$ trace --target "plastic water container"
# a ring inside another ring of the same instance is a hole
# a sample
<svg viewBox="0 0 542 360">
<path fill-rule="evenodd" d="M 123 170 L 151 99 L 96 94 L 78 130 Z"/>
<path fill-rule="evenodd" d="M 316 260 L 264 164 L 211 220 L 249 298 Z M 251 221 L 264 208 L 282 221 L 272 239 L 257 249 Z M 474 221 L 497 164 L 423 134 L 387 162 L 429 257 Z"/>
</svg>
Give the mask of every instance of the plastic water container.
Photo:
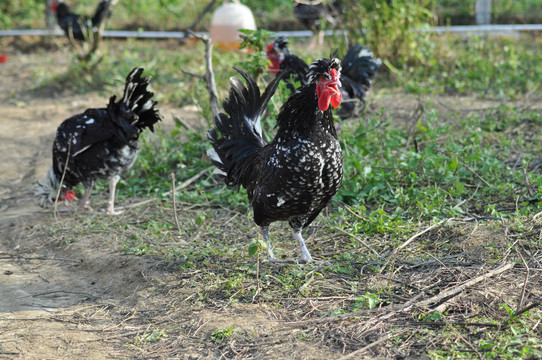
<svg viewBox="0 0 542 360">
<path fill-rule="evenodd" d="M 213 12 L 210 29 L 210 36 L 212 41 L 219 46 L 225 48 L 237 48 L 241 41 L 238 29 L 245 29 L 256 30 L 256 26 L 254 17 L 251 11 L 247 6 L 237 3 L 228 3 L 219 7 Z"/>
</svg>

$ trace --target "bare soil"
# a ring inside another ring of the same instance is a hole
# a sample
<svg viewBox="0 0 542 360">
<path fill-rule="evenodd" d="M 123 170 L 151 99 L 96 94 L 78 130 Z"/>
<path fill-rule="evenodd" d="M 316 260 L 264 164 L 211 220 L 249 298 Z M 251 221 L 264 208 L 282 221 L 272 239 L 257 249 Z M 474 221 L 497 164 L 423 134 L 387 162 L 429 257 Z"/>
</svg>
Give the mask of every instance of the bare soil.
<svg viewBox="0 0 542 360">
<path fill-rule="evenodd" d="M 56 128 L 62 120 L 89 107 L 104 106 L 106 99 L 98 94 L 70 95 L 39 90 L 34 82 L 34 71 L 45 68 L 52 72 L 61 72 L 67 61 L 65 52 L 52 52 L 45 56 L 38 54 L 12 55 L 7 63 L 0 64 L 0 153 L 2 157 L 0 164 L 0 358 L 17 359 L 138 359 L 162 358 L 197 359 L 201 358 L 314 359 L 339 358 L 369 344 L 369 348 L 381 346 L 394 332 L 385 333 L 381 324 L 387 321 L 381 312 L 366 321 L 352 321 L 330 326 L 331 320 L 313 318 L 321 309 L 318 301 L 328 301 L 334 297 L 315 299 L 291 299 L 292 305 L 278 309 L 264 302 L 192 306 L 190 301 L 199 291 L 189 282 L 194 273 L 181 273 L 172 269 L 165 260 L 148 256 L 124 255 L 117 238 L 113 234 L 107 239 L 86 235 L 75 241 L 69 236 L 51 236 L 50 227 L 57 222 L 65 223 L 69 232 L 70 214 L 60 214 L 56 220 L 50 210 L 41 209 L 35 201 L 32 191 L 34 181 L 44 175 L 51 162 L 50 147 Z M 481 254 L 479 244 L 500 241 L 507 228 L 492 227 L 488 230 L 473 226 L 447 234 L 437 233 L 436 238 L 448 238 L 463 244 L 467 258 L 476 262 Z M 416 97 L 393 95 L 375 100 L 373 106 L 391 108 L 406 122 L 415 114 L 417 101 Z M 514 281 L 524 275 L 510 274 L 510 283 L 499 290 L 499 294 L 473 292 L 471 298 L 515 297 L 522 287 Z M 219 345 L 209 340 L 212 331 L 235 326 L 238 341 Z M 449 283 L 456 284 L 490 270 L 476 264 L 472 269 L 456 273 Z M 467 98 L 459 106 L 456 98 L 441 98 L 442 107 L 494 106 L 491 102 L 483 104 Z M 161 126 L 168 126 L 172 114 L 182 110 L 164 104 L 161 108 L 166 120 Z M 297 302 L 304 302 L 302 313 L 295 316 L 298 322 L 292 324 L 288 311 L 297 311 Z M 373 358 L 364 351 L 349 358 Z M 415 278 L 404 278 L 404 282 L 417 282 Z M 152 336 L 162 337 L 162 341 L 152 341 Z M 443 267 L 435 276 L 447 273 Z M 379 354 L 394 354 L 389 349 Z M 381 281 L 376 275 L 371 281 Z"/>
</svg>

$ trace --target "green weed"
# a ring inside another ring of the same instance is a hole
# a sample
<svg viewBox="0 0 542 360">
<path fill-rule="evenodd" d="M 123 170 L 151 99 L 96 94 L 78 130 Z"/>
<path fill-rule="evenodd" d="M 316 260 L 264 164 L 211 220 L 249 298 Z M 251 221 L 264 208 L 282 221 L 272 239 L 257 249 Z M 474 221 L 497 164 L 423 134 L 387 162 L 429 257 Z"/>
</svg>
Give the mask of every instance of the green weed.
<svg viewBox="0 0 542 360">
<path fill-rule="evenodd" d="M 213 331 L 210 336 L 211 341 L 212 341 L 216 343 L 223 343 L 227 341 L 232 337 L 234 333 L 235 327 L 233 324 L 232 326 L 217 330 Z"/>
</svg>

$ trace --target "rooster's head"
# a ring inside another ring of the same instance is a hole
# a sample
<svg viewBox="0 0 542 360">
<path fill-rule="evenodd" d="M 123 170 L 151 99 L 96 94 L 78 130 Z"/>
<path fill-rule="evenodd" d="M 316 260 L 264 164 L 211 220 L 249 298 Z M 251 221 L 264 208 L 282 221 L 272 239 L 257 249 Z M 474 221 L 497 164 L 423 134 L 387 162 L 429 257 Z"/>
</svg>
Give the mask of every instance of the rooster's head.
<svg viewBox="0 0 542 360">
<path fill-rule="evenodd" d="M 273 43 L 268 44 L 266 53 L 268 58 L 271 62 L 271 64 L 269 67 L 270 72 L 277 75 L 280 71 L 280 64 L 284 61 L 285 57 L 289 52 L 288 47 L 288 40 L 280 35 Z"/>
<path fill-rule="evenodd" d="M 34 192 L 38 199 L 40 206 L 45 207 L 55 202 L 58 193 L 58 202 L 67 201 L 71 201 L 75 199 L 75 192 L 72 190 L 64 186 L 59 190 L 60 181 L 55 174 L 52 167 L 50 168 L 45 178 L 41 181 L 37 181 Z"/>
<path fill-rule="evenodd" d="M 53 12 L 56 13 L 57 11 L 58 5 L 59 7 L 59 3 L 58 1 L 54 1 L 52 2 L 50 7 Z"/>
<path fill-rule="evenodd" d="M 269 66 L 269 71 L 274 74 L 278 74 L 280 71 L 280 65 L 281 63 L 284 59 L 284 54 L 281 53 L 276 50 L 273 43 L 272 43 L 268 45 L 267 50 L 267 57 L 270 61 L 271 63 Z"/>
<path fill-rule="evenodd" d="M 314 61 L 310 66 L 308 76 L 310 84 L 316 84 L 316 91 L 318 99 L 318 106 L 321 111 L 326 111 L 329 107 L 330 104 L 336 109 L 340 104 L 342 100 L 342 95 L 339 89 L 341 86 L 340 78 L 341 74 L 341 67 L 340 60 L 336 58 L 330 57 Z"/>
</svg>

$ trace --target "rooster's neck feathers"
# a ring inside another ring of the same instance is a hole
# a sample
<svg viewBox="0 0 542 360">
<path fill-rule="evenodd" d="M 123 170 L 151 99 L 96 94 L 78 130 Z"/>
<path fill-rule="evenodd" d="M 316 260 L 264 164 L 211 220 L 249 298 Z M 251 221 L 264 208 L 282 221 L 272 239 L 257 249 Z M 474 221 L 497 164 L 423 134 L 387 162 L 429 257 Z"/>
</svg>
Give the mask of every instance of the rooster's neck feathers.
<svg viewBox="0 0 542 360">
<path fill-rule="evenodd" d="M 277 134 L 275 138 L 275 142 L 281 142 L 292 137 L 298 137 L 302 138 L 309 137 L 316 131 L 327 131 L 336 136 L 331 108 L 323 112 L 318 109 L 318 99 L 316 95 L 316 84 L 309 84 L 302 87 L 289 97 L 282 107 L 280 112 L 276 119 L 277 129 Z"/>
</svg>

